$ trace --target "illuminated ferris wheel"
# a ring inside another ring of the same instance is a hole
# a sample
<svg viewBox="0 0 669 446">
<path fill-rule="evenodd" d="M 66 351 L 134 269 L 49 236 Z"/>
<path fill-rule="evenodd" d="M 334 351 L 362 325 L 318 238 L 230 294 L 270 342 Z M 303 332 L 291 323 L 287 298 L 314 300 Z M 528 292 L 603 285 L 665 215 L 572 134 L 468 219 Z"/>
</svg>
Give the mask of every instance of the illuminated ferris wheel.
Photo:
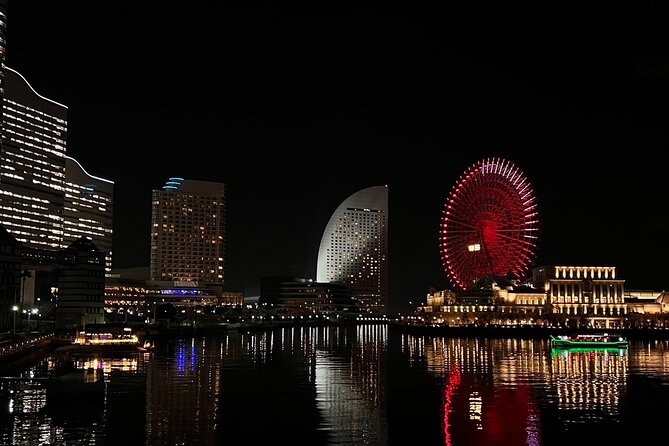
<svg viewBox="0 0 669 446">
<path fill-rule="evenodd" d="M 536 200 L 533 189 L 523 172 L 510 161 L 499 158 L 489 158 L 477 162 L 464 172 L 452 189 L 442 212 L 439 241 L 442 265 L 453 286 L 461 290 L 467 289 L 477 280 L 486 276 L 501 276 L 523 280 L 534 260 L 539 222 Z"/>
</svg>

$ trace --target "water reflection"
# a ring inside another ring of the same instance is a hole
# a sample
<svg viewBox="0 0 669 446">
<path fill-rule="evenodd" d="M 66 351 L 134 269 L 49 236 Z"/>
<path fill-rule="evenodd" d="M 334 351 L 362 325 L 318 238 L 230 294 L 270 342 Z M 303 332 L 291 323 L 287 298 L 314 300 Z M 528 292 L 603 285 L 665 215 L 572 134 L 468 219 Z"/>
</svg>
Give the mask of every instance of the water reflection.
<svg viewBox="0 0 669 446">
<path fill-rule="evenodd" d="M 94 355 L 71 358 L 70 367 L 104 379 L 104 391 L 79 398 L 54 397 L 48 390 L 49 379 L 62 367 L 62 360 L 47 351 L 29 363 L 0 371 L 0 443 L 17 445 L 48 444 L 196 445 L 281 443 L 319 445 L 329 444 L 374 445 L 411 444 L 456 446 L 510 444 L 547 446 L 585 437 L 586 429 L 596 429 L 603 443 L 616 444 L 617 429 L 633 430 L 642 424 L 648 433 L 660 433 L 669 403 L 669 342 L 633 343 L 628 350 L 552 350 L 549 341 L 539 340 L 445 338 L 389 333 L 386 326 L 296 327 L 264 332 L 230 332 L 222 336 L 162 338 L 152 353 L 135 353 L 111 357 Z"/>
<path fill-rule="evenodd" d="M 353 327 L 291 327 L 268 332 L 230 333 L 225 336 L 171 340 L 165 347 L 164 354 L 157 352 L 149 367 L 147 402 L 147 444 L 221 444 L 233 438 L 255 443 L 284 440 L 295 443 L 297 433 L 301 442 L 316 444 L 386 444 L 385 392 L 387 336 L 387 326 L 380 325 Z"/>
<path fill-rule="evenodd" d="M 563 410 L 573 411 L 572 417 L 568 421 L 582 421 L 607 416 L 615 416 L 619 414 L 619 406 L 622 395 L 626 392 L 626 385 L 628 374 L 628 362 L 627 349 L 552 349 L 550 384 L 556 389 L 558 407 Z"/>
<path fill-rule="evenodd" d="M 543 340 L 437 338 L 402 335 L 401 349 L 411 367 L 425 370 L 443 381 L 441 403 L 443 445 L 521 444 L 534 445 L 542 444 L 542 411 L 557 415 L 550 423 L 566 424 L 620 416 L 619 405 L 627 389 L 626 383 L 629 371 L 627 350 L 552 350 L 549 342 Z M 665 357 L 652 354 L 655 359 Z M 664 367 L 668 362 L 664 360 L 660 362 Z"/>
</svg>

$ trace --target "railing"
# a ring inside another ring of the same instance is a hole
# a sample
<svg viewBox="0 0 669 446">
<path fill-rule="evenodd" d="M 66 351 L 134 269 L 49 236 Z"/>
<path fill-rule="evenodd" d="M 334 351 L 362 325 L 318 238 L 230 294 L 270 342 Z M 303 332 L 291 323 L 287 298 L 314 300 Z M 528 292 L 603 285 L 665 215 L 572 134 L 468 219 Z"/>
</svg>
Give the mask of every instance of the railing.
<svg viewBox="0 0 669 446">
<path fill-rule="evenodd" d="M 37 336 L 10 340 L 0 344 L 0 360 L 12 357 L 18 354 L 32 350 L 52 341 L 55 335 L 51 333 Z"/>
</svg>

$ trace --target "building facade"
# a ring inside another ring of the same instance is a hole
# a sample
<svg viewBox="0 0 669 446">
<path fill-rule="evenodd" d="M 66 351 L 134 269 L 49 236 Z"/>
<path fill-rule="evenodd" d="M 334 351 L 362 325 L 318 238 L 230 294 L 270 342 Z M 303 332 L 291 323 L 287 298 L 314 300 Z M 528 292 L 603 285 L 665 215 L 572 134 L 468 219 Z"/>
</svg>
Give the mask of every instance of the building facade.
<svg viewBox="0 0 669 446">
<path fill-rule="evenodd" d="M 616 267 L 600 266 L 543 266 L 532 269 L 532 281 L 535 287 L 546 292 L 551 308 L 551 312 L 563 315 L 567 318 L 584 317 L 588 319 L 590 324 L 596 326 L 608 327 L 612 324 L 620 325 L 629 309 L 625 301 L 624 280 L 616 276 Z"/>
<path fill-rule="evenodd" d="M 284 276 L 262 277 L 261 282 L 259 304 L 266 306 L 270 306 L 283 314 L 322 314 L 342 312 L 353 312 L 356 308 L 351 296 L 351 291 L 348 286 L 338 283 L 324 283 L 316 282 L 310 279 Z"/>
<path fill-rule="evenodd" d="M 375 186 L 358 191 L 350 196 L 340 204 L 332 215 L 324 231 L 319 248 L 317 268 L 317 282 L 326 283 L 341 283 L 350 287 L 362 310 L 373 313 L 386 313 L 388 296 L 388 186 Z"/>
<path fill-rule="evenodd" d="M 73 158 L 66 156 L 66 178 L 64 190 L 63 232 L 63 242 L 68 245 L 84 236 L 93 241 L 97 247 L 105 253 L 106 276 L 110 274 L 112 267 L 113 206 L 113 182 L 90 174 Z"/>
<path fill-rule="evenodd" d="M 624 280 L 618 276 L 615 267 L 603 266 L 541 266 L 533 269 L 532 283 L 520 285 L 503 278 L 490 277 L 487 284 L 479 291 L 432 291 L 427 297 L 427 305 L 419 307 L 418 312 L 424 321 L 439 323 L 467 320 L 484 321 L 504 325 L 537 325 L 600 328 L 620 328 L 642 325 L 643 320 L 648 324 L 654 321 L 647 319 L 649 315 L 665 315 L 669 306 L 669 294 L 662 292 L 625 292 Z"/>
<path fill-rule="evenodd" d="M 225 197 L 225 187 L 223 183 L 189 180 L 172 176 L 160 190 L 153 190 L 152 199 L 150 270 L 150 279 L 156 281 L 199 282 L 224 286 L 225 229 L 226 206 Z"/>
<path fill-rule="evenodd" d="M 2 113 L 2 138 L 0 156 L 0 223 L 21 242 L 37 248 L 59 249 L 63 247 L 63 213 L 65 198 L 65 160 L 67 129 L 67 107 L 37 94 L 19 73 L 5 66 L 3 70 L 5 83 Z"/>
<path fill-rule="evenodd" d="M 105 324 L 104 304 L 105 272 L 105 253 L 99 249 L 86 237 L 82 237 L 61 251 L 62 255 L 58 277 L 58 296 L 56 308 L 56 329 L 74 329 L 90 324 Z"/>
<path fill-rule="evenodd" d="M 22 331 L 41 324 L 50 328 L 63 329 L 74 329 L 89 323 L 104 323 L 104 286 L 105 256 L 88 238 L 82 237 L 63 249 L 37 248 L 18 241 L 0 224 L 0 263 L 2 270 L 0 277 L 0 308 L 4 310 L 0 318 L 0 330 Z"/>
<path fill-rule="evenodd" d="M 87 174 L 75 160 L 66 156 L 68 107 L 37 93 L 21 74 L 5 65 L 7 20 L 7 0 L 0 0 L 0 224 L 8 240 L 1 243 L 4 269 L 0 293 L 0 309 L 6 314 L 8 307 L 29 317 L 53 316 L 58 302 L 62 304 L 60 315 L 67 318 L 56 322 L 57 326 L 76 325 L 87 321 L 98 322 L 102 320 L 104 266 L 111 263 L 112 215 L 113 182 Z M 90 247 L 95 253 L 84 253 L 83 245 Z M 0 324 L 7 328 L 7 319 L 0 316 Z M 98 268 L 103 268 L 102 278 L 98 277 Z M 72 282 L 72 274 L 80 276 Z"/>
<path fill-rule="evenodd" d="M 37 93 L 23 76 L 3 63 L 0 69 L 2 103 L 0 122 L 0 222 L 19 242 L 38 249 L 59 249 L 67 247 L 81 236 L 85 236 L 107 253 L 107 266 L 111 269 L 113 182 L 87 173 L 75 159 L 66 156 L 67 136 L 67 107 Z M 6 1 L 0 7 L 0 56 L 4 61 L 6 20 Z"/>
</svg>

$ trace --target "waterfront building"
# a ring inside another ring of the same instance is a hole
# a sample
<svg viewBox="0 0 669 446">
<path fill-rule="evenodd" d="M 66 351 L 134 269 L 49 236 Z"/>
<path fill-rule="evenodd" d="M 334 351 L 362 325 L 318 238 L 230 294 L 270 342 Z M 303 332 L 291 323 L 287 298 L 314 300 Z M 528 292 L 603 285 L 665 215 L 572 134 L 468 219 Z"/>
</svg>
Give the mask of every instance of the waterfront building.
<svg viewBox="0 0 669 446">
<path fill-rule="evenodd" d="M 242 307 L 244 300 L 243 293 L 230 291 L 221 293 L 221 288 L 215 284 L 209 284 L 190 281 L 153 281 L 148 279 L 148 268 L 115 269 L 105 282 L 105 312 L 109 321 L 136 321 L 153 322 L 160 317 L 160 308 L 170 307 L 178 314 L 180 319 L 193 319 L 193 313 L 198 315 L 203 314 L 206 310 L 214 313 L 227 310 L 233 307 Z M 199 320 L 205 316 L 197 316 Z"/>
<path fill-rule="evenodd" d="M 605 328 L 622 326 L 629 309 L 625 301 L 624 280 L 617 277 L 616 268 L 607 266 L 542 266 L 532 269 L 532 282 L 537 289 L 542 289 L 547 294 L 552 313 L 561 315 L 565 319 L 578 319 L 578 324 L 585 323 L 591 326 Z"/>
<path fill-rule="evenodd" d="M 338 283 L 324 283 L 316 282 L 311 279 L 293 277 L 275 276 L 261 278 L 261 284 L 259 302 L 261 307 L 270 307 L 282 314 L 300 315 L 317 314 L 325 314 L 341 312 L 354 312 L 356 308 L 355 302 L 351 297 L 351 289 L 346 285 Z"/>
<path fill-rule="evenodd" d="M 664 291 L 636 290 L 625 290 L 625 299 L 628 313 L 642 317 L 665 315 L 669 314 L 669 293 Z"/>
<path fill-rule="evenodd" d="M 220 305 L 229 306 L 244 306 L 244 293 L 235 291 L 224 291 L 221 296 Z"/>
<path fill-rule="evenodd" d="M 317 283 L 339 283 L 350 286 L 353 296 L 359 303 L 361 310 L 373 313 L 386 313 L 388 296 L 388 186 L 374 186 L 356 192 L 342 202 L 333 213 L 323 233 L 318 254 L 317 273 Z"/>
<path fill-rule="evenodd" d="M 624 280 L 618 275 L 615 267 L 601 266 L 542 266 L 534 268 L 531 283 L 519 284 L 500 277 L 486 277 L 480 280 L 475 288 L 469 291 L 431 290 L 427 297 L 427 304 L 419 306 L 412 318 L 423 323 L 442 324 L 454 323 L 458 324 L 469 323 L 473 319 L 476 323 L 485 322 L 504 325 L 552 325 L 576 327 L 609 328 L 665 326 L 669 315 L 669 293 L 662 291 L 625 291 Z"/>
<path fill-rule="evenodd" d="M 105 255 L 103 251 L 99 249 L 86 237 L 83 236 L 62 251 L 63 257 L 59 266 L 58 295 L 56 310 L 56 328 L 74 329 L 87 324 L 105 324 L 104 309 Z"/>
<path fill-rule="evenodd" d="M 16 312 L 13 309 L 19 302 L 21 286 L 21 269 L 22 263 L 17 240 L 0 224 L 0 331 L 7 331 L 12 330 L 13 320 L 16 316 Z"/>
<path fill-rule="evenodd" d="M 104 323 L 103 305 L 104 301 L 104 270 L 105 264 L 104 253 L 100 250 L 86 237 L 82 237 L 63 249 L 38 248 L 20 242 L 0 224 L 0 261 L 4 270 L 0 277 L 0 304 L 5 311 L 0 319 L 0 329 L 18 331 L 55 321 L 55 328 L 69 329 L 88 323 Z"/>
<path fill-rule="evenodd" d="M 486 276 L 481 278 L 469 290 L 459 291 L 444 290 L 440 291 L 432 290 L 427 295 L 427 305 L 418 308 L 418 313 L 422 313 L 422 320 L 433 324 L 460 325 L 467 325 L 483 323 L 489 323 L 509 325 L 525 325 L 532 324 L 547 316 L 547 298 L 546 293 L 525 284 L 519 284 L 515 281 L 500 277 Z"/>
<path fill-rule="evenodd" d="M 150 278 L 154 281 L 189 282 L 217 285 L 222 289 L 224 281 L 225 235 L 225 187 L 224 183 L 190 180 L 172 176 L 160 190 L 153 190 L 151 226 Z"/>
</svg>

